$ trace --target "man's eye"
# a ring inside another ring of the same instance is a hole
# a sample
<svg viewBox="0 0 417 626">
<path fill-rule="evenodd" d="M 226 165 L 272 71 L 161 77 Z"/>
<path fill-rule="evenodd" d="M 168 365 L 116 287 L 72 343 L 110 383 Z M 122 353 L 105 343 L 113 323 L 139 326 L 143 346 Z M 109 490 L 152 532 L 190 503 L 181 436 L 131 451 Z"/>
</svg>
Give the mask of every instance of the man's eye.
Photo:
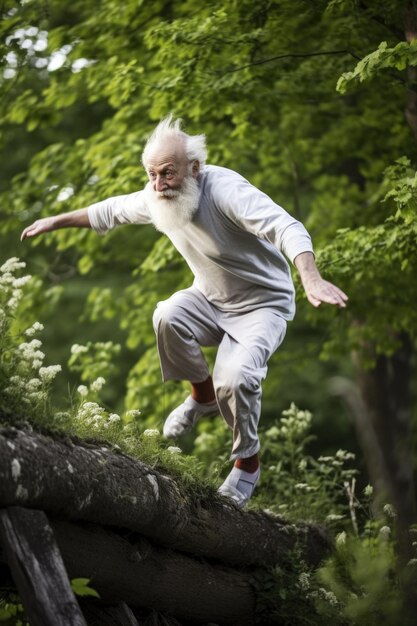
<svg viewBox="0 0 417 626">
<path fill-rule="evenodd" d="M 168 178 L 172 178 L 174 176 L 174 172 L 172 171 L 167 171 L 166 173 L 166 177 Z"/>
<path fill-rule="evenodd" d="M 154 179 L 156 176 L 154 172 L 149 172 L 149 177 L 150 179 Z"/>
</svg>

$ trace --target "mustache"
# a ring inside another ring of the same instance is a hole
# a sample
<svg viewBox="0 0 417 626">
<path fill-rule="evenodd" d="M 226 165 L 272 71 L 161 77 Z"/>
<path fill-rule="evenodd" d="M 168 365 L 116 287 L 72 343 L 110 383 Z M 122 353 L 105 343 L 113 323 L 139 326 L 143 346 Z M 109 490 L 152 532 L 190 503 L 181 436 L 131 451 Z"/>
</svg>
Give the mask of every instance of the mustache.
<svg viewBox="0 0 417 626">
<path fill-rule="evenodd" d="M 158 198 L 174 198 L 179 196 L 180 192 L 180 190 L 170 189 L 166 189 L 168 190 L 160 191 L 161 192 L 157 191 L 155 193 Z"/>
</svg>

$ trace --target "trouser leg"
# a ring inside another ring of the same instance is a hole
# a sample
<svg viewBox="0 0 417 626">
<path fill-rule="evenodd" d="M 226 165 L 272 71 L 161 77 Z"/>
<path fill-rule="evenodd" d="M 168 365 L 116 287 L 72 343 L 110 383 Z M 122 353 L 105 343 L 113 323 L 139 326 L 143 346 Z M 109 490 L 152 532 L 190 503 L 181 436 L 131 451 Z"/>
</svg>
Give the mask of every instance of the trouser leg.
<svg viewBox="0 0 417 626">
<path fill-rule="evenodd" d="M 176 293 L 168 299 L 158 304 L 153 317 L 154 328 L 157 336 L 157 344 L 163 380 L 187 380 L 193 382 L 200 382 L 206 380 L 209 375 L 209 368 L 199 346 L 218 345 L 223 337 L 224 332 L 219 328 L 213 308 L 207 300 L 193 287 Z"/>
<path fill-rule="evenodd" d="M 261 384 L 267 373 L 267 361 L 283 340 L 286 329 L 286 322 L 270 309 L 261 309 L 245 315 L 234 317 L 230 330 L 234 336 L 226 332 L 220 344 L 213 373 L 213 380 L 217 401 L 224 419 L 233 431 L 233 445 L 231 459 L 250 457 L 259 451 L 259 441 L 257 433 L 260 414 L 262 389 Z"/>
</svg>

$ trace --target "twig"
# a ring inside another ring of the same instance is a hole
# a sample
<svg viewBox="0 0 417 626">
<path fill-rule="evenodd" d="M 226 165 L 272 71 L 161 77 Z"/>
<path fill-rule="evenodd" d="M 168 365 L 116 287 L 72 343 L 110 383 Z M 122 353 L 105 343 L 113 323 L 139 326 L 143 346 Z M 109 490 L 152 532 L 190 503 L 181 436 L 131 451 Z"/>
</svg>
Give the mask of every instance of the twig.
<svg viewBox="0 0 417 626">
<path fill-rule="evenodd" d="M 249 63 L 245 65 L 230 69 L 225 70 L 219 73 L 225 74 L 226 73 L 233 73 L 245 69 L 249 67 L 263 64 L 277 60 L 288 58 L 300 58 L 320 56 L 326 55 L 343 54 L 348 54 L 358 60 L 362 58 L 348 50 L 334 50 L 332 51 L 328 51 L 305 53 L 289 53 L 281 55 L 274 56 L 269 58 L 263 59 Z"/>
<path fill-rule="evenodd" d="M 359 534 L 355 508 L 355 492 L 356 480 L 353 476 L 352 480 L 351 485 L 345 480 L 344 485 L 347 495 L 348 495 L 349 505 L 350 514 L 353 528 L 355 535 L 358 536 Z"/>
</svg>

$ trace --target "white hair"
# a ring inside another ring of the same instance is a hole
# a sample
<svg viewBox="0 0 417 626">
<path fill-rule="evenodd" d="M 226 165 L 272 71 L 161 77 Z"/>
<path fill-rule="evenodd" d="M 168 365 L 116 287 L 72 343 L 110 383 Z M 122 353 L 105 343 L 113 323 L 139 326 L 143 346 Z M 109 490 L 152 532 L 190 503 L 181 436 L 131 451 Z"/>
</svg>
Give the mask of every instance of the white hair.
<svg viewBox="0 0 417 626">
<path fill-rule="evenodd" d="M 146 169 L 149 152 L 154 145 L 163 144 L 168 140 L 172 138 L 179 138 L 184 142 L 187 159 L 191 162 L 198 161 L 200 165 L 200 170 L 204 167 L 207 157 L 206 139 L 204 134 L 191 136 L 181 130 L 181 119 L 174 120 L 171 113 L 159 123 L 148 139 L 142 154 L 142 163 Z"/>
</svg>

